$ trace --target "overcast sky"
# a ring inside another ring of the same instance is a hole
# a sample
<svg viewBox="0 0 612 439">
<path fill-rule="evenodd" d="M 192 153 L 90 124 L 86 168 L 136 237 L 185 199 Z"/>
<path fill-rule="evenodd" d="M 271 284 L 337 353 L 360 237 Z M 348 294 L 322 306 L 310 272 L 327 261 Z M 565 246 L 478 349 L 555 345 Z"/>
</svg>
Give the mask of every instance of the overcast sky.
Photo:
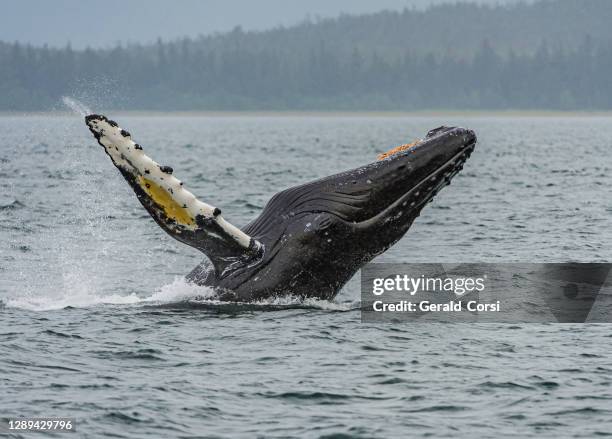
<svg viewBox="0 0 612 439">
<path fill-rule="evenodd" d="M 229 30 L 238 25 L 249 30 L 254 29 L 259 30 L 281 25 L 295 24 L 308 16 L 332 17 L 344 12 L 356 14 L 380 11 L 384 9 L 400 10 L 407 6 L 424 7 L 432 4 L 454 2 L 456 0 L 104 0 L 95 2 L 83 0 L 0 0 L 3 7 L 0 16 L 0 40 L 28 42 L 37 45 L 64 46 L 69 40 L 74 48 L 93 47 L 107 47 L 119 42 L 150 42 L 159 37 L 170 39 Z M 476 0 L 480 3 L 494 4 L 518 2 L 522 0 Z"/>
</svg>

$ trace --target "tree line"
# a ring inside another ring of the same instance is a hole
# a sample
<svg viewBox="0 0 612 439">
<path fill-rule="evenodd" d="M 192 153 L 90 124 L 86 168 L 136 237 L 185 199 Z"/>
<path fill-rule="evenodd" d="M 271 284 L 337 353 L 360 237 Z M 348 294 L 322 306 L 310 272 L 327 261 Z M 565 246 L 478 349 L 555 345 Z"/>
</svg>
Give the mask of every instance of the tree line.
<svg viewBox="0 0 612 439">
<path fill-rule="evenodd" d="M 459 53 L 439 48 L 427 51 L 417 50 L 408 40 L 403 48 L 397 44 L 388 50 L 381 46 L 341 43 L 331 37 L 335 26 L 348 26 L 342 18 L 261 33 L 245 32 L 238 28 L 229 33 L 146 45 L 118 45 L 111 49 L 73 50 L 69 45 L 63 48 L 35 47 L 18 43 L 0 43 L 0 111 L 31 111 L 56 109 L 63 94 L 79 97 L 99 108 L 158 110 L 358 110 L 487 109 L 513 109 L 612 110 L 612 42 L 600 37 L 595 39 L 586 34 L 569 48 L 553 45 L 544 38 L 528 50 L 503 49 L 484 36 L 478 46 L 469 53 Z M 384 13 L 397 21 L 403 13 Z M 353 17 L 370 31 L 365 18 Z M 284 40 L 271 42 L 271 35 L 282 36 Z"/>
</svg>

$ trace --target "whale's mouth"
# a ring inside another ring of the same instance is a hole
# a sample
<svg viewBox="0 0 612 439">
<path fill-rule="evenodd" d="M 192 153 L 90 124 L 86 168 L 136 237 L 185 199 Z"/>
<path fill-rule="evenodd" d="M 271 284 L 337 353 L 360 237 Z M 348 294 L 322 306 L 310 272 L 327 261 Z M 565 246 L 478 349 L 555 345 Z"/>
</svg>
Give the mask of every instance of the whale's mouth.
<svg viewBox="0 0 612 439">
<path fill-rule="evenodd" d="M 450 185 L 452 179 L 462 170 L 465 163 L 475 149 L 476 138 L 475 140 L 467 143 L 445 162 L 441 164 L 436 168 L 432 169 L 430 173 L 424 176 L 396 198 L 387 198 L 388 204 L 382 208 L 378 207 L 380 210 L 369 218 L 364 222 L 375 222 L 389 220 L 395 215 L 395 220 L 407 213 L 406 217 L 417 214 L 426 203 L 431 201 L 443 187 Z M 413 149 L 416 145 L 405 150 Z"/>
<path fill-rule="evenodd" d="M 475 133 L 471 130 L 453 127 L 439 127 L 428 132 L 425 139 L 401 146 L 381 155 L 380 169 L 375 172 L 377 180 L 372 180 L 372 184 L 379 187 L 373 190 L 371 199 L 372 209 L 369 221 L 374 221 L 386 217 L 390 211 L 397 211 L 394 215 L 403 215 L 411 211 L 418 212 L 423 205 L 428 202 L 462 170 L 464 164 L 474 150 L 477 139 Z"/>
<path fill-rule="evenodd" d="M 405 215 L 416 213 L 444 187 L 449 184 L 452 179 L 462 168 L 474 149 L 477 138 L 474 132 L 468 129 L 453 127 L 440 127 L 430 131 L 424 139 L 394 148 L 380 155 L 377 162 L 352 171 L 335 180 L 333 196 L 335 202 L 330 212 L 346 221 L 354 223 L 364 223 L 384 220 L 387 215 Z"/>
<path fill-rule="evenodd" d="M 286 190 L 277 194 L 268 204 L 262 216 L 266 216 L 267 211 L 274 212 L 282 219 L 309 214 L 328 213 L 355 228 L 366 227 L 375 223 L 383 223 L 391 218 L 401 218 L 406 225 L 415 217 L 426 202 L 430 200 L 458 173 L 473 150 L 476 142 L 476 136 L 473 131 L 462 128 L 451 128 L 441 127 L 429 132 L 423 140 L 396 148 L 384 154 L 383 158 L 371 164 Z M 248 229 L 256 233 L 262 233 L 258 226 L 250 225 Z M 278 213 L 282 205 L 282 214 Z"/>
</svg>

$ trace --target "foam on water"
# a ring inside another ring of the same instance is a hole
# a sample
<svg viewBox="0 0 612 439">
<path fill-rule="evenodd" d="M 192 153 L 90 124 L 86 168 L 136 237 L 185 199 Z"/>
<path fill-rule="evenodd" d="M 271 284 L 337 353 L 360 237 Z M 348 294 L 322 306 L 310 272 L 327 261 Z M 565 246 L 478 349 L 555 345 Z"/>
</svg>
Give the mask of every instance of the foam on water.
<svg viewBox="0 0 612 439">
<path fill-rule="evenodd" d="M 62 309 L 69 307 L 79 308 L 88 307 L 105 304 L 121 305 L 138 303 L 142 300 L 134 294 L 124 296 L 116 294 L 105 296 L 101 296 L 82 290 L 80 293 L 76 291 L 68 292 L 59 297 L 55 296 L 33 295 L 28 294 L 21 297 L 7 299 L 5 305 L 7 307 L 24 309 L 34 311 L 46 311 Z"/>
<path fill-rule="evenodd" d="M 162 287 L 148 296 L 143 296 L 133 293 L 123 295 L 115 293 L 110 294 L 97 291 L 88 278 L 76 279 L 67 276 L 66 287 L 59 293 L 36 291 L 28 291 L 21 296 L 6 299 L 5 306 L 36 311 L 44 311 L 62 309 L 67 307 L 84 308 L 101 305 L 124 305 L 164 303 L 171 303 L 184 301 L 200 297 L 204 298 L 211 297 L 214 293 L 210 288 L 197 286 L 178 278 L 171 283 Z"/>
<path fill-rule="evenodd" d="M 229 303 L 217 300 L 214 289 L 187 282 L 185 278 L 178 278 L 148 296 L 144 296 L 133 293 L 127 294 L 107 293 L 96 291 L 95 286 L 88 278 L 77 279 L 70 275 L 65 275 L 65 287 L 59 294 L 56 292 L 26 291 L 22 296 L 7 298 L 4 305 L 8 307 L 24 309 L 32 311 L 47 311 L 63 309 L 68 307 L 79 308 L 86 308 L 103 305 L 144 305 L 167 304 L 186 302 L 191 302 L 202 305 L 223 305 Z M 254 302 L 232 303 L 232 305 L 255 307 L 264 309 L 268 307 L 277 308 L 311 308 L 329 311 L 347 311 L 358 309 L 360 305 L 358 301 L 340 303 L 314 298 L 304 298 L 288 295 L 264 299 Z"/>
<path fill-rule="evenodd" d="M 202 286 L 187 282 L 185 278 L 177 278 L 172 283 L 163 286 L 157 291 L 150 296 L 142 299 L 142 302 L 147 303 L 172 303 L 191 300 L 198 298 L 202 298 L 204 300 L 214 298 L 215 292 L 211 288 Z"/>
<path fill-rule="evenodd" d="M 312 308 L 330 311 L 349 311 L 355 309 L 359 309 L 360 305 L 359 301 L 336 302 L 315 298 L 302 298 L 291 295 L 284 296 L 279 296 L 260 300 L 252 303 L 259 306 L 293 307 L 303 307 Z"/>
</svg>

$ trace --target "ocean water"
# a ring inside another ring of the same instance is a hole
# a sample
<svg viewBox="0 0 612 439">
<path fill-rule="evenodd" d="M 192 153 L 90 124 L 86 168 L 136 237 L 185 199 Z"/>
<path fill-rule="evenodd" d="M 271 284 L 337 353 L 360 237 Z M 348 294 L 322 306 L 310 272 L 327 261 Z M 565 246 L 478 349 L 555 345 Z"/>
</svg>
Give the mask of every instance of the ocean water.
<svg viewBox="0 0 612 439">
<path fill-rule="evenodd" d="M 353 438 L 425 436 L 480 437 L 522 436 L 577 437 L 612 435 L 612 332 L 608 325 L 410 324 L 361 324 L 358 279 L 352 280 L 333 302 L 286 297 L 247 306 L 193 299 L 210 297 L 210 291 L 186 284 L 181 278 L 200 262 L 202 254 L 169 238 L 153 222 L 77 116 L 0 116 L 0 416 L 66 416 L 76 418 L 77 437 L 264 437 Z M 391 262 L 609 262 L 612 245 L 612 120 L 604 117 L 526 117 L 240 116 L 125 116 L 109 114 L 123 125 L 155 160 L 173 166 L 176 175 L 201 199 L 222 208 L 225 217 L 239 226 L 249 222 L 277 190 L 373 161 L 378 153 L 423 136 L 429 129 L 446 123 L 476 129 L 480 142 L 461 174 L 429 204 L 403 240 L 377 260 Z"/>
</svg>

